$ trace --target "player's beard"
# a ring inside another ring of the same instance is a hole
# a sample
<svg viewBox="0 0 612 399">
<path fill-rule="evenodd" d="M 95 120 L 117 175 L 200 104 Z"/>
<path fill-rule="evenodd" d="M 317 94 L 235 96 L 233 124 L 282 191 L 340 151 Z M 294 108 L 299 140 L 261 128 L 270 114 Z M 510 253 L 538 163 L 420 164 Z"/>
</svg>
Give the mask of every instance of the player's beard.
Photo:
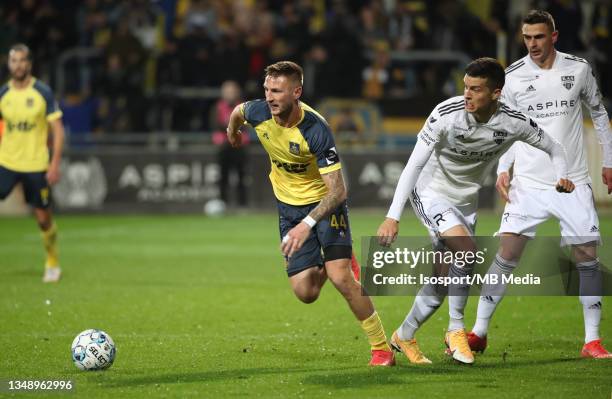
<svg viewBox="0 0 612 399">
<path fill-rule="evenodd" d="M 290 117 L 294 107 L 293 103 L 289 104 L 288 104 L 284 107 L 283 107 L 279 105 L 278 110 L 277 117 L 281 119 L 282 120 L 286 120 Z"/>
<path fill-rule="evenodd" d="M 11 76 L 12 79 L 18 82 L 23 82 L 28 76 L 28 74 L 24 71 L 20 73 L 13 73 Z"/>
<path fill-rule="evenodd" d="M 29 74 L 29 71 L 26 67 L 25 69 L 16 71 L 12 73 L 11 74 L 11 78 L 14 80 L 18 82 L 22 82 L 26 80 L 28 78 Z"/>
</svg>

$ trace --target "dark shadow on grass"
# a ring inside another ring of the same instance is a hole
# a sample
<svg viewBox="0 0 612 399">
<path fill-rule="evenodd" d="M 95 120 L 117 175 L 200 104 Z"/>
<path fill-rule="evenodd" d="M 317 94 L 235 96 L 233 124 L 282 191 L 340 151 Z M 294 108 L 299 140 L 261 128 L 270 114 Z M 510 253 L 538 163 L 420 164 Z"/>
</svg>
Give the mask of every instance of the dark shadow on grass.
<svg viewBox="0 0 612 399">
<path fill-rule="evenodd" d="M 514 369 L 518 367 L 551 365 L 582 360 L 580 359 L 551 359 L 513 362 L 509 361 L 496 364 L 488 364 L 460 365 L 449 359 L 445 362 L 422 366 L 415 366 L 405 363 L 401 358 L 400 364 L 393 368 L 380 368 L 367 370 L 361 369 L 354 372 L 346 372 L 338 370 L 334 372 L 323 374 L 308 375 L 301 381 L 305 384 L 314 385 L 321 385 L 336 389 L 363 388 L 385 385 L 405 385 L 424 384 L 428 381 L 434 382 L 434 380 L 423 379 L 413 380 L 417 376 L 422 377 L 447 376 L 451 374 L 456 374 L 462 383 L 474 384 L 478 388 L 495 389 L 500 387 L 488 376 L 483 376 L 483 372 L 490 370 Z"/>
<path fill-rule="evenodd" d="M 43 269 L 41 268 L 37 270 L 25 268 L 19 268 L 21 269 L 16 269 L 11 271 L 7 271 L 0 274 L 0 275 L 17 276 L 29 276 L 27 277 L 36 276 L 40 276 L 42 279 Z"/>
<path fill-rule="evenodd" d="M 131 377 L 125 376 L 105 384 L 110 387 L 129 387 L 162 384 L 176 384 L 202 382 L 211 382 L 244 381 L 254 377 L 291 374 L 304 376 L 303 384 L 328 386 L 336 389 L 365 387 L 379 385 L 399 385 L 424 384 L 427 379 L 415 381 L 413 377 L 460 375 L 462 382 L 472 383 L 481 388 L 496 388 L 489 377 L 484 377 L 482 373 L 488 370 L 492 371 L 509 370 L 520 367 L 552 365 L 578 361 L 582 359 L 573 358 L 513 361 L 481 364 L 477 363 L 471 366 L 457 364 L 449 359 L 426 366 L 415 366 L 407 364 L 402 357 L 397 366 L 392 368 L 371 368 L 361 365 L 346 367 L 342 362 L 336 367 L 296 367 L 292 368 L 270 367 L 242 368 L 185 373 L 177 373 Z"/>
<path fill-rule="evenodd" d="M 320 372 L 333 372 L 339 370 L 336 368 L 304 368 L 262 367 L 260 368 L 247 368 L 212 371 L 206 371 L 191 373 L 180 373 L 145 376 L 130 378 L 125 378 L 119 381 L 110 382 L 107 386 L 116 387 L 122 387 L 139 386 L 155 384 L 172 384 L 198 382 L 213 382 L 233 380 L 244 380 L 253 377 L 269 375 L 294 374 Z M 360 369 L 363 367 L 353 367 L 353 369 Z M 350 367 L 343 367 L 344 370 L 352 368 Z"/>
<path fill-rule="evenodd" d="M 546 365 L 556 364 L 578 362 L 585 360 L 577 357 L 575 358 L 561 358 L 551 359 L 529 360 L 523 360 L 515 361 L 511 360 L 503 361 L 502 358 L 499 358 L 499 362 L 495 363 L 488 363 L 482 366 L 491 369 L 499 369 L 519 367 L 537 366 Z M 478 361 L 478 358 L 475 359 Z"/>
</svg>

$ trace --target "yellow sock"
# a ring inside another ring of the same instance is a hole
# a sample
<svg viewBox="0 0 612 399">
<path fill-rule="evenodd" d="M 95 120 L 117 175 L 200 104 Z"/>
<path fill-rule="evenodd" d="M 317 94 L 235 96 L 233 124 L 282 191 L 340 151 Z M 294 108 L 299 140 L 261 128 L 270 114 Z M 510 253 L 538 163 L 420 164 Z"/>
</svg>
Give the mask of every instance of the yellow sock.
<svg viewBox="0 0 612 399">
<path fill-rule="evenodd" d="M 367 336 L 372 350 L 380 350 L 391 351 L 387 341 L 383 326 L 376 310 L 371 316 L 361 322 L 361 325 Z"/>
<path fill-rule="evenodd" d="M 43 231 L 42 234 L 43 242 L 47 256 L 46 262 L 46 266 L 51 268 L 60 266 L 59 265 L 58 255 L 56 243 L 57 239 L 57 228 L 54 222 L 47 231 Z"/>
</svg>

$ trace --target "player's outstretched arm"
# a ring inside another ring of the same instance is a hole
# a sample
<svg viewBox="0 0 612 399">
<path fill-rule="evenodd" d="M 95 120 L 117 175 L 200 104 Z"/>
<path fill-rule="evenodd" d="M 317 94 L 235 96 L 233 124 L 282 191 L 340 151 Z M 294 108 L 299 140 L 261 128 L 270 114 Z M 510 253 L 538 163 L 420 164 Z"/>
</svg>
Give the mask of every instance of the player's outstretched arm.
<svg viewBox="0 0 612 399">
<path fill-rule="evenodd" d="M 240 127 L 245 123 L 245 119 L 243 115 L 242 110 L 243 104 L 238 104 L 233 110 L 230 116 L 230 119 L 226 130 L 227 134 L 228 140 L 231 146 L 236 148 L 240 146 L 242 142 L 242 138 L 240 130 Z"/>
<path fill-rule="evenodd" d="M 329 215 L 343 203 L 347 197 L 347 193 L 346 186 L 343 179 L 341 168 L 331 172 L 321 175 L 324 182 L 327 188 L 327 194 L 323 197 L 319 203 L 309 214 L 304 220 L 291 229 L 283 239 L 281 245 L 281 250 L 283 254 L 290 257 L 294 252 L 300 249 L 308 237 L 312 228 L 316 223 Z"/>
<path fill-rule="evenodd" d="M 419 138 L 411 155 L 399 179 L 394 195 L 392 203 L 385 219 L 378 229 L 377 234 L 380 245 L 388 246 L 396 240 L 399 230 L 399 221 L 407 200 L 414 189 L 416 185 L 419 175 L 429 159 L 434 149 L 434 142 L 427 142 L 421 138 Z"/>
<path fill-rule="evenodd" d="M 64 125 L 61 118 L 59 118 L 50 122 L 50 126 L 52 135 L 52 157 L 46 174 L 46 178 L 49 184 L 52 185 L 58 182 L 60 178 L 60 166 L 65 137 Z"/>
<path fill-rule="evenodd" d="M 558 192 L 569 193 L 573 191 L 575 187 L 572 181 L 568 177 L 568 170 L 567 153 L 563 145 L 542 130 L 531 120 L 525 126 L 529 125 L 531 127 L 526 129 L 527 135 L 525 139 L 524 137 L 525 142 L 547 153 L 551 159 L 558 180 L 555 187 Z"/>
</svg>

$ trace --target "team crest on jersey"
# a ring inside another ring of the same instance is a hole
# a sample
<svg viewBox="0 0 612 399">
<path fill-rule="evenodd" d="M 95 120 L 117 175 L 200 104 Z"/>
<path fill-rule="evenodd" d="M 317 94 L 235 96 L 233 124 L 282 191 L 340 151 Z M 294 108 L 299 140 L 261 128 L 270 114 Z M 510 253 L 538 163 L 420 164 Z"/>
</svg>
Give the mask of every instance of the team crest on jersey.
<svg viewBox="0 0 612 399">
<path fill-rule="evenodd" d="M 493 138 L 495 143 L 499 145 L 503 143 L 507 137 L 509 133 L 501 131 L 495 131 L 497 132 L 493 132 Z"/>
<path fill-rule="evenodd" d="M 300 148 L 298 143 L 293 142 L 289 142 L 289 152 L 295 155 L 299 155 L 300 153 Z"/>
<path fill-rule="evenodd" d="M 265 131 L 262 135 L 266 140 L 270 140 L 269 134 L 266 132 Z"/>
<path fill-rule="evenodd" d="M 30 108 L 34 105 L 34 99 L 32 98 L 27 98 L 26 101 L 26 105 L 29 109 Z"/>
<path fill-rule="evenodd" d="M 568 90 L 569 90 L 573 87 L 574 83 L 574 79 L 575 80 L 573 75 L 569 75 L 565 76 L 561 76 L 562 85 Z"/>
</svg>

